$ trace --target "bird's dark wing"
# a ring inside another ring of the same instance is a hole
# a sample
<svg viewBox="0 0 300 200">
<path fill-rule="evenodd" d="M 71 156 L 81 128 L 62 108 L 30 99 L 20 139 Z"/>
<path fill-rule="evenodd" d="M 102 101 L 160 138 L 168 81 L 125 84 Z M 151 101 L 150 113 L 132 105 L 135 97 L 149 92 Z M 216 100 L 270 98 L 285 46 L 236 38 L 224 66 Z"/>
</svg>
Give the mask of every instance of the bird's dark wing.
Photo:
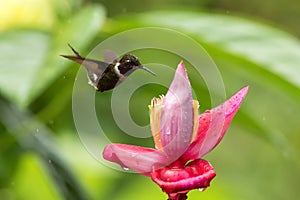
<svg viewBox="0 0 300 200">
<path fill-rule="evenodd" d="M 89 79 L 89 83 L 97 89 L 98 89 L 97 87 L 98 83 L 104 72 L 109 65 L 108 63 L 96 60 L 85 58 L 80 55 L 70 44 L 69 46 L 72 50 L 76 56 L 72 56 L 62 55 L 64 57 L 80 64 L 85 67 L 86 71 L 87 69 L 87 74 Z"/>
</svg>

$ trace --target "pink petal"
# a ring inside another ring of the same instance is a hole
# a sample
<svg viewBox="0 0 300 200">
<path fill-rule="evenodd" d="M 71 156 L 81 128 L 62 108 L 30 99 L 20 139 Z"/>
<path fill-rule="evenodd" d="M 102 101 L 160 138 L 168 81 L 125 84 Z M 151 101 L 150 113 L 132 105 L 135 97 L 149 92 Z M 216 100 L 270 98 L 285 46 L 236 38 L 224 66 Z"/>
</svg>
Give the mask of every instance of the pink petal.
<svg viewBox="0 0 300 200">
<path fill-rule="evenodd" d="M 163 104 L 161 113 L 160 128 L 160 137 L 162 146 L 164 151 L 173 161 L 180 157 L 184 153 L 188 147 L 191 141 L 193 129 L 193 107 L 192 99 L 191 86 L 187 76 L 185 68 L 182 61 L 178 66 L 175 75 L 174 79 L 166 95 L 163 100 Z"/>
<path fill-rule="evenodd" d="M 183 168 L 170 168 L 166 167 L 155 171 L 151 174 L 151 179 L 161 187 L 163 191 L 170 195 L 176 193 L 185 193 L 190 190 L 199 188 L 204 189 L 210 185 L 210 181 L 216 176 L 214 169 L 210 164 L 210 163 L 202 159 L 198 159 L 191 162 Z"/>
<path fill-rule="evenodd" d="M 188 149 L 185 153 L 182 158 L 186 160 L 193 159 L 201 158 L 208 153 L 217 146 L 222 139 L 233 118 L 240 107 L 241 104 L 248 91 L 248 86 L 243 88 L 224 103 L 217 107 L 211 110 L 205 112 L 199 116 L 199 123 L 197 135 L 195 140 Z"/>
<path fill-rule="evenodd" d="M 167 157 L 160 151 L 155 149 L 136 146 L 123 144 L 110 144 L 105 147 L 105 148 L 103 152 L 103 156 L 106 160 L 117 163 L 121 165 L 121 167 L 126 168 L 132 169 L 137 172 L 146 175 L 154 169 L 164 166 L 166 162 L 167 164 Z"/>
</svg>

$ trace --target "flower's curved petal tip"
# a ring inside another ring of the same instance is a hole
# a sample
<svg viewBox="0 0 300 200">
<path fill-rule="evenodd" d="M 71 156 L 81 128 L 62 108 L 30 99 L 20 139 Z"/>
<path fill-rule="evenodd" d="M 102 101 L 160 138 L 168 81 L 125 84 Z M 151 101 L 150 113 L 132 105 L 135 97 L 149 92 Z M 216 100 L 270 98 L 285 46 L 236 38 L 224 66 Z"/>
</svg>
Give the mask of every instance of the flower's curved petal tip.
<svg viewBox="0 0 300 200">
<path fill-rule="evenodd" d="M 183 89 L 185 91 L 187 91 L 183 94 L 187 94 L 191 93 L 191 87 L 190 82 L 188 78 L 187 72 L 183 62 L 182 60 L 178 65 L 172 82 L 170 86 L 167 94 L 166 95 L 167 98 L 169 92 L 176 94 L 177 93 L 181 93 Z M 179 95 L 178 97 L 180 97 Z"/>
<path fill-rule="evenodd" d="M 188 78 L 187 75 L 186 69 L 183 61 L 180 61 L 180 62 L 177 67 L 176 72 L 176 74 L 180 74 L 182 76 L 187 79 Z"/>
<path fill-rule="evenodd" d="M 244 98 L 246 95 L 248 91 L 250 86 L 248 85 L 244 87 L 237 93 L 239 94 Z"/>
<path fill-rule="evenodd" d="M 240 107 L 244 99 L 247 94 L 249 87 L 250 86 L 246 86 L 241 89 L 235 94 L 231 97 L 224 103 L 225 105 L 226 110 L 225 111 L 225 115 L 229 115 L 233 113 L 236 113 L 237 111 Z"/>
<path fill-rule="evenodd" d="M 185 68 L 184 61 L 182 59 L 178 65 L 178 67 L 180 67 Z"/>
<path fill-rule="evenodd" d="M 249 86 L 246 86 L 244 87 L 237 92 L 231 97 L 234 97 L 241 102 L 242 102 L 246 95 L 247 95 L 249 88 Z"/>
<path fill-rule="evenodd" d="M 153 168 L 157 168 L 167 163 L 167 159 L 165 155 L 159 151 L 155 149 L 150 148 L 146 148 L 132 145 L 122 144 L 110 144 L 105 147 L 103 152 L 102 154 L 104 159 L 113 162 L 118 163 L 121 167 L 125 169 L 126 168 L 134 170 L 136 172 L 146 175 L 151 172 Z"/>
<path fill-rule="evenodd" d="M 247 94 L 250 86 L 248 85 L 244 87 L 239 91 L 238 91 L 236 95 L 238 95 L 240 98 L 240 103 L 241 103 Z"/>
<path fill-rule="evenodd" d="M 250 86 L 248 85 L 245 86 L 241 89 L 245 89 L 248 90 Z"/>
</svg>

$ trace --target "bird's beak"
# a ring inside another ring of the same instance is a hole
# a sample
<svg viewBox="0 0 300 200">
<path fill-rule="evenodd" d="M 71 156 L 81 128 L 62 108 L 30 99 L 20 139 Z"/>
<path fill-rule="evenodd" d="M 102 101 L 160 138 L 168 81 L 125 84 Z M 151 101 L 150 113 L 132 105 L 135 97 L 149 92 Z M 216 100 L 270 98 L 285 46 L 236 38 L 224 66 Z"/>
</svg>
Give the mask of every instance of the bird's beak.
<svg viewBox="0 0 300 200">
<path fill-rule="evenodd" d="M 140 64 L 139 68 L 144 70 L 153 75 L 154 76 L 158 76 L 156 74 L 149 69 L 141 65 Z"/>
</svg>

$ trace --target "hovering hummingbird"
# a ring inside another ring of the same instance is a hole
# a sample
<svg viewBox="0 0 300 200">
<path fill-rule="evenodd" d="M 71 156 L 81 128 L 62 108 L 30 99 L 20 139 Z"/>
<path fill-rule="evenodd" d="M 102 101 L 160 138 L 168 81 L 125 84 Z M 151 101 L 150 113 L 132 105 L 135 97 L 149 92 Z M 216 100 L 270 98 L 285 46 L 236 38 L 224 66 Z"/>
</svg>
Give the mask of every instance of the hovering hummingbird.
<svg viewBox="0 0 300 200">
<path fill-rule="evenodd" d="M 131 54 L 125 54 L 119 59 L 114 59 L 113 63 L 108 63 L 101 61 L 85 58 L 80 55 L 69 43 L 68 45 L 76 56 L 60 55 L 78 63 L 84 66 L 87 72 L 87 75 L 89 80 L 89 84 L 93 86 L 96 90 L 101 92 L 112 89 L 119 85 L 121 83 L 133 72 L 137 69 L 142 69 L 146 71 L 155 76 L 157 75 L 147 68 L 141 65 L 139 59 L 135 56 Z"/>
</svg>

